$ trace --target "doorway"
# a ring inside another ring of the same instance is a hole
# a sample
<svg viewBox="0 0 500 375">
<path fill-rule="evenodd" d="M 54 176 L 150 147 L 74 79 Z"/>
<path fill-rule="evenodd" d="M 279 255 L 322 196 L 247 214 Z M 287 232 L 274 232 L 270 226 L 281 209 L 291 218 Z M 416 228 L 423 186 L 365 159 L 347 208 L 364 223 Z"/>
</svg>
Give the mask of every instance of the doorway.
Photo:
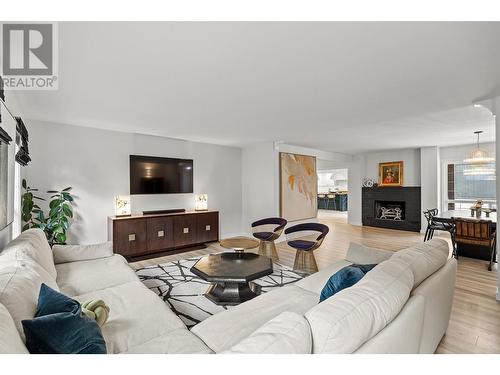
<svg viewBox="0 0 500 375">
<path fill-rule="evenodd" d="M 318 160 L 317 164 L 318 184 L 318 219 L 333 219 L 347 224 L 348 216 L 348 168 L 334 168 L 331 162 Z"/>
</svg>

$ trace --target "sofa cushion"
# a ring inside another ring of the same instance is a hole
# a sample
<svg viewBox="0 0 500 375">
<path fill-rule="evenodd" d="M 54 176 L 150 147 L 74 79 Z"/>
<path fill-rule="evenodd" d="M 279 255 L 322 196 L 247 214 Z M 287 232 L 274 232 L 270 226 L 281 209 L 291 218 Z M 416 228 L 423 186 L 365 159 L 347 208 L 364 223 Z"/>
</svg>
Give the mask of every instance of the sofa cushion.
<svg viewBox="0 0 500 375">
<path fill-rule="evenodd" d="M 310 324 L 313 336 L 313 353 L 351 353 L 389 324 L 399 313 L 407 300 L 413 285 L 413 274 L 408 264 L 402 260 L 392 258 L 380 264 L 367 274 L 364 278 L 351 288 L 345 289 L 309 310 L 305 315 Z"/>
<path fill-rule="evenodd" d="M 136 274 L 121 255 L 116 254 L 111 257 L 92 260 L 64 263 L 56 265 L 58 275 L 57 282 L 62 292 L 70 296 L 79 295 L 102 289 L 108 288 L 133 281 L 138 281 Z"/>
<path fill-rule="evenodd" d="M 55 281 L 57 273 L 54 263 L 52 251 L 42 230 L 34 228 L 23 232 L 15 239 L 10 242 L 5 248 L 2 253 L 2 256 L 12 256 L 21 261 L 32 261 L 38 264 L 46 270 Z"/>
<path fill-rule="evenodd" d="M 43 282 L 53 289 L 58 290 L 57 284 L 48 272 L 38 264 L 33 262 L 16 260 L 9 257 L 4 258 L 0 257 L 0 288 L 0 303 L 4 305 L 8 310 L 14 321 L 17 329 L 24 341 L 24 333 L 22 328 L 21 321 L 25 319 L 30 319 L 34 317 L 37 305 L 39 289 Z"/>
<path fill-rule="evenodd" d="M 359 264 L 378 264 L 384 261 L 389 259 L 394 253 L 393 251 L 389 251 L 385 250 L 368 247 L 363 245 L 350 242 L 348 250 L 345 259 L 346 260 L 352 263 Z"/>
<path fill-rule="evenodd" d="M 95 321 L 82 314 L 81 307 L 78 302 L 42 284 L 39 295 L 37 310 L 34 318 L 22 321 L 26 339 L 26 345 L 31 354 L 106 354 L 106 346 L 99 327 Z"/>
<path fill-rule="evenodd" d="M 445 240 L 439 239 L 432 239 L 432 240 L 418 244 L 409 248 L 396 252 L 393 257 L 403 260 L 409 264 L 414 276 L 414 288 L 417 286 L 428 277 L 433 274 L 445 264 L 450 254 L 450 249 L 448 244 Z"/>
<path fill-rule="evenodd" d="M 208 354 L 213 353 L 198 337 L 185 328 L 180 328 L 154 338 L 141 344 L 129 348 L 124 354 L 203 354 Z"/>
<path fill-rule="evenodd" d="M 101 258 L 105 258 L 113 256 L 113 247 L 112 242 L 105 242 L 105 243 L 86 245 L 55 245 L 52 247 L 55 264 L 97 259 Z"/>
<path fill-rule="evenodd" d="M 87 300 L 96 299 L 102 299 L 110 309 L 109 319 L 101 328 L 107 347 L 108 353 L 122 353 L 158 337 L 180 328 L 185 328 L 184 324 L 156 294 L 144 286 L 137 278 L 136 281 L 72 297 L 81 303 Z"/>
<path fill-rule="evenodd" d="M 244 339 L 223 353 L 230 354 L 310 354 L 312 349 L 312 343 L 311 330 L 307 321 L 303 316 L 292 312 L 283 312 L 259 328 L 248 337 Z"/>
<path fill-rule="evenodd" d="M 194 326 L 191 331 L 199 337 L 215 352 L 221 352 L 228 349 L 248 336 L 264 324 L 284 311 L 294 312 L 302 315 L 313 306 L 318 303 L 319 295 L 293 285 L 279 288 L 261 295 L 249 301 L 216 314 Z"/>
<path fill-rule="evenodd" d="M 28 354 L 28 350 L 24 344 L 12 318 L 6 307 L 0 304 L 0 354 Z"/>
<path fill-rule="evenodd" d="M 325 285 L 320 294 L 320 302 L 324 301 L 324 300 L 333 296 L 337 293 L 344 289 L 348 288 L 354 285 L 364 277 L 366 273 L 376 266 L 374 265 L 358 265 L 354 264 L 345 267 L 333 274 L 327 281 Z"/>
</svg>

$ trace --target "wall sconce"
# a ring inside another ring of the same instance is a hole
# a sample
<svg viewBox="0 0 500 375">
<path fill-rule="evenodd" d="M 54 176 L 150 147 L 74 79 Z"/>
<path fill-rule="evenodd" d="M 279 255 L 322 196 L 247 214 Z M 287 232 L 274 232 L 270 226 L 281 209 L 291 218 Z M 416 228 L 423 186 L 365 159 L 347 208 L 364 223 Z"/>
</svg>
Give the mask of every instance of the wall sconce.
<svg viewBox="0 0 500 375">
<path fill-rule="evenodd" d="M 115 199 L 115 216 L 119 217 L 120 216 L 130 216 L 131 214 L 131 200 L 130 196 L 116 196 Z"/>
<path fill-rule="evenodd" d="M 207 194 L 196 194 L 195 197 L 195 211 L 207 211 L 208 209 L 208 198 Z"/>
</svg>

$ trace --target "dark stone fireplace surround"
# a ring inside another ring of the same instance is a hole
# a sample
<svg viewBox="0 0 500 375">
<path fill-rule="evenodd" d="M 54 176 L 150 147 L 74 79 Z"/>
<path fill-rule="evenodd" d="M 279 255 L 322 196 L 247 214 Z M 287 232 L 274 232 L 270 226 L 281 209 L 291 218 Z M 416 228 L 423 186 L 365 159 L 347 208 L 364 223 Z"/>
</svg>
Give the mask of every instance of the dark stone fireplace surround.
<svg viewBox="0 0 500 375">
<path fill-rule="evenodd" d="M 362 221 L 363 225 L 377 227 L 419 232 L 421 228 L 421 202 L 420 187 L 374 187 L 372 188 L 362 187 Z M 402 211 L 401 220 L 389 220 L 380 218 L 380 209 L 382 206 L 387 207 L 399 207 Z"/>
</svg>

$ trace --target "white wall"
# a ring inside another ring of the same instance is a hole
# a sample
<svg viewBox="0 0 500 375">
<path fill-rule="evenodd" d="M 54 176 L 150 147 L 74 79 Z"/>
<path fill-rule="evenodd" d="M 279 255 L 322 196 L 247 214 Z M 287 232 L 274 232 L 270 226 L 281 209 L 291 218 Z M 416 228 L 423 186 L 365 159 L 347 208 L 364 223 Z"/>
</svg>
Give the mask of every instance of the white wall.
<svg viewBox="0 0 500 375">
<path fill-rule="evenodd" d="M 365 159 L 365 177 L 375 179 L 373 180 L 378 181 L 379 167 L 379 163 L 384 162 L 403 161 L 403 186 L 420 186 L 420 177 L 421 173 L 420 166 L 420 149 L 401 149 L 399 150 L 393 150 L 369 153 L 363 154 Z"/>
<path fill-rule="evenodd" d="M 499 96 L 491 100 L 491 109 L 494 116 L 495 114 L 495 153 L 500 155 L 500 96 Z M 500 301 L 500 269 L 497 262 L 497 288 L 496 299 Z M 497 260 L 499 259 L 500 247 L 500 242 L 498 239 L 498 230 L 497 232 L 497 240 L 496 244 L 497 250 Z M 500 163 L 496 162 L 496 176 L 500 176 Z M 497 198 L 500 197 L 500 185 L 498 182 L 496 185 L 496 192 Z"/>
<path fill-rule="evenodd" d="M 441 188 L 440 180 L 440 151 L 439 147 L 435 146 L 433 147 L 425 147 L 420 149 L 421 164 L 422 168 L 421 173 L 421 211 L 434 208 L 440 208 L 440 186 Z M 425 233 L 426 227 L 426 219 L 422 212 L 421 214 L 421 231 Z"/>
<path fill-rule="evenodd" d="M 279 203 L 276 199 L 277 182 L 275 179 L 275 151 L 273 142 L 264 142 L 250 145 L 242 149 L 242 176 L 243 232 L 247 233 L 251 233 L 251 223 L 259 219 L 277 216 L 279 208 Z"/>
<path fill-rule="evenodd" d="M 362 204 L 362 181 L 366 176 L 365 170 L 366 166 L 365 156 L 361 154 L 354 156 L 352 163 L 349 169 L 348 192 L 348 222 L 353 225 L 362 225 L 362 214 L 361 210 Z"/>
<path fill-rule="evenodd" d="M 25 170 L 29 184 L 44 190 L 72 186 L 76 196 L 75 219 L 70 229 L 69 243 L 89 243 L 107 240 L 107 217 L 114 214 L 114 196 L 119 195 L 127 195 L 129 191 L 129 155 L 134 154 L 186 158 L 194 158 L 194 193 L 207 193 L 209 209 L 220 210 L 220 227 L 221 237 L 241 233 L 242 204 L 241 149 L 157 137 L 33 121 L 29 121 L 30 141 L 30 153 L 33 160 Z M 194 208 L 194 194 L 132 195 L 132 212 L 154 209 L 183 208 L 190 210 Z"/>
</svg>

